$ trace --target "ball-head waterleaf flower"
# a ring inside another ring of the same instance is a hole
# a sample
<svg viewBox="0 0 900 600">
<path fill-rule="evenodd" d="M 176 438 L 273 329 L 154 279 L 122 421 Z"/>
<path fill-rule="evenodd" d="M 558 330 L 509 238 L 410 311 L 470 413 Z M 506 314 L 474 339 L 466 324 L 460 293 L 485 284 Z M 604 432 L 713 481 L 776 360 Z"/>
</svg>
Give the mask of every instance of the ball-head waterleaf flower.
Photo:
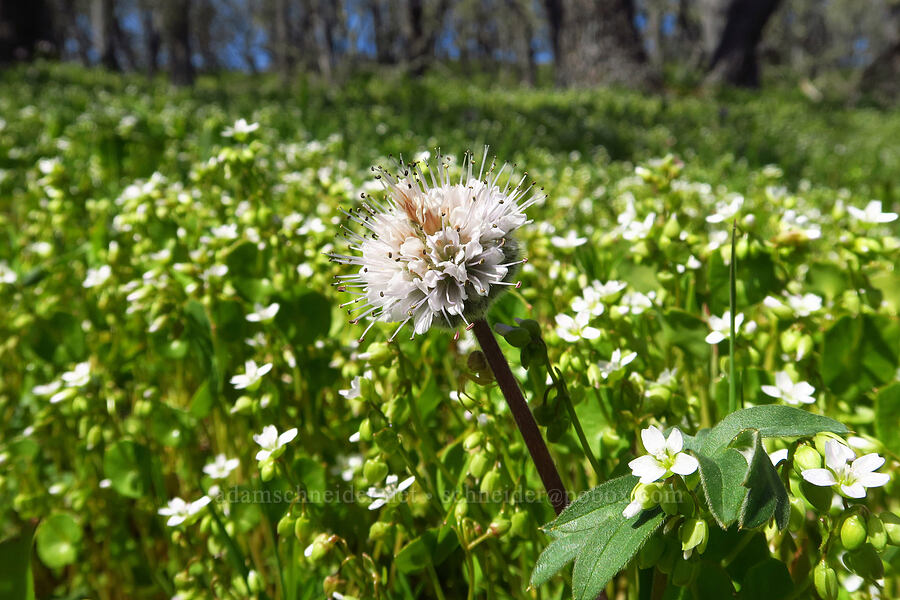
<svg viewBox="0 0 900 600">
<path fill-rule="evenodd" d="M 514 232 L 528 222 L 524 211 L 545 196 L 526 182 L 527 176 L 514 177 L 508 164 L 497 169 L 486 153 L 477 170 L 470 154 L 465 155 L 460 176 L 451 178 L 450 161 L 440 156 L 430 165 L 398 163 L 398 173 L 391 173 L 382 168 L 372 168 L 387 192 L 383 201 L 363 193 L 361 206 L 344 214 L 365 230 L 360 233 L 343 228 L 354 255 L 330 254 L 332 260 L 359 267 L 357 273 L 337 276 L 339 289 L 359 297 L 342 306 L 351 306 L 352 323 L 369 320 L 361 339 L 377 321 L 399 323 L 391 339 L 407 324 L 412 324 L 413 335 L 425 333 L 435 323 L 455 328 L 462 324 L 468 326 L 485 313 L 491 301 L 507 287 L 517 285 L 511 281 L 523 259 Z"/>
</svg>

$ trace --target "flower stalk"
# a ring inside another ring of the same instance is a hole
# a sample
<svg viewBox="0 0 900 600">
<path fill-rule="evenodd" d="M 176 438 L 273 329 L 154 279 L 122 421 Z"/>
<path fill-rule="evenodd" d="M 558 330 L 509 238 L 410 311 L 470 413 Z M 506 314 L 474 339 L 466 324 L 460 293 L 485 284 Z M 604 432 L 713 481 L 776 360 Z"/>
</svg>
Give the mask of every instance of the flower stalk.
<svg viewBox="0 0 900 600">
<path fill-rule="evenodd" d="M 488 323 L 483 319 L 478 319 L 473 322 L 473 330 L 497 382 L 506 400 L 544 486 L 554 510 L 558 515 L 568 504 L 569 498 L 555 464 L 544 441 L 536 422 Z"/>
</svg>

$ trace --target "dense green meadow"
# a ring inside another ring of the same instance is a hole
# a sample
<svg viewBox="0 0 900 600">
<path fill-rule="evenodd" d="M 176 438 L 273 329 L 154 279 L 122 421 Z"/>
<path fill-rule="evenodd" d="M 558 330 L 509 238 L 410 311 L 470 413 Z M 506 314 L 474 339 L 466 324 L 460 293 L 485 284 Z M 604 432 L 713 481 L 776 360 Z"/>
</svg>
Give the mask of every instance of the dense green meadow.
<svg viewBox="0 0 900 600">
<path fill-rule="evenodd" d="M 900 129 L 900 113 L 810 100 L 793 88 L 752 93 L 588 91 L 495 87 L 487 78 L 432 73 L 417 81 L 391 72 L 356 75 L 342 86 L 241 75 L 202 79 L 193 90 L 68 66 L 35 65 L 0 74 L 0 598 L 593 598 L 601 588 L 619 599 L 900 598 L 900 270 Z M 517 237 L 528 259 L 515 280 L 522 283 L 495 302 L 487 315 L 492 324 L 532 318 L 540 329 L 506 328 L 499 340 L 545 435 L 568 491 L 575 497 L 609 480 L 628 488 L 607 505 L 541 531 L 555 516 L 514 422 L 469 332 L 435 328 L 410 340 L 410 328 L 388 343 L 392 325 L 351 324 L 333 277 L 355 271 L 326 256 L 349 251 L 339 228 L 362 194 L 384 195 L 370 167 L 449 155 L 453 174 L 470 148 L 480 161 L 483 147 L 543 187 L 548 199 L 530 208 Z M 681 500 L 674 506 L 645 505 L 640 540 L 577 537 L 634 500 L 628 462 L 645 453 L 650 425 L 683 431 L 685 449 L 700 457 L 700 478 L 667 474 Z M 890 482 L 865 486 L 864 498 L 812 483 L 801 472 L 831 466 L 825 445 L 838 438 L 858 456 L 879 453 Z M 794 406 L 770 422 L 744 421 L 712 452 L 708 432 L 736 406 Z M 602 548 L 635 547 L 617 563 Z M 739 317 L 730 350 L 729 309 L 733 304 Z M 722 470 L 719 495 L 709 473 Z M 774 467 L 765 457 L 784 450 Z M 540 556 L 554 538 L 557 551 Z"/>
</svg>

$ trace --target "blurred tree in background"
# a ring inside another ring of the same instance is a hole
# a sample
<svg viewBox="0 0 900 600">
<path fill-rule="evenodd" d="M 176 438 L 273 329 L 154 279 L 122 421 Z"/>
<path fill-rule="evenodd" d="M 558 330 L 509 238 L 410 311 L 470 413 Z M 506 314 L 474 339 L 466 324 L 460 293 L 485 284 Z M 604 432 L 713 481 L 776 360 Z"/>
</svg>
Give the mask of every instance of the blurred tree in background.
<svg viewBox="0 0 900 600">
<path fill-rule="evenodd" d="M 819 85 L 837 84 L 844 92 L 866 92 L 889 102 L 896 98 L 900 66 L 900 2 L 894 0 L 615 0 L 160 0 L 34 0 L 25 2 L 2 0 L 0 4 L 0 60 L 3 64 L 45 56 L 72 60 L 113 70 L 144 71 L 152 76 L 163 66 L 175 84 L 191 85 L 195 72 L 216 73 L 224 70 L 275 71 L 287 80 L 295 71 L 314 72 L 331 81 L 369 65 L 386 65 L 419 75 L 436 66 L 492 74 L 531 85 L 552 81 L 562 86 L 619 85 L 641 88 L 657 88 L 663 81 L 692 84 L 704 81 L 756 88 L 767 68 L 773 76 L 800 82 L 808 95 L 815 96 Z"/>
</svg>

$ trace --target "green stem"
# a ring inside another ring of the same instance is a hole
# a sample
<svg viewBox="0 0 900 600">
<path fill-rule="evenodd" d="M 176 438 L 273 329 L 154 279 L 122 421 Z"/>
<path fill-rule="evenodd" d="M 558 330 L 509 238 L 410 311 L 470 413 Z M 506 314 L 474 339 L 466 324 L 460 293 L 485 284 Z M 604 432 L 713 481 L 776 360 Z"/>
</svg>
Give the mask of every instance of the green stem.
<svg viewBox="0 0 900 600">
<path fill-rule="evenodd" d="M 731 258 L 729 272 L 730 320 L 729 351 L 729 403 L 728 413 L 730 414 L 736 411 L 738 406 L 736 387 L 735 366 L 735 339 L 736 335 L 735 328 L 736 298 L 736 254 L 735 250 L 737 225 L 735 220 L 732 225 L 731 252 Z"/>
<path fill-rule="evenodd" d="M 574 427 L 585 454 L 599 480 L 603 480 L 602 470 L 600 465 L 593 453 L 591 449 L 590 444 L 585 434 L 570 397 L 566 394 L 564 397 L 564 402 L 568 410 Z"/>
</svg>

